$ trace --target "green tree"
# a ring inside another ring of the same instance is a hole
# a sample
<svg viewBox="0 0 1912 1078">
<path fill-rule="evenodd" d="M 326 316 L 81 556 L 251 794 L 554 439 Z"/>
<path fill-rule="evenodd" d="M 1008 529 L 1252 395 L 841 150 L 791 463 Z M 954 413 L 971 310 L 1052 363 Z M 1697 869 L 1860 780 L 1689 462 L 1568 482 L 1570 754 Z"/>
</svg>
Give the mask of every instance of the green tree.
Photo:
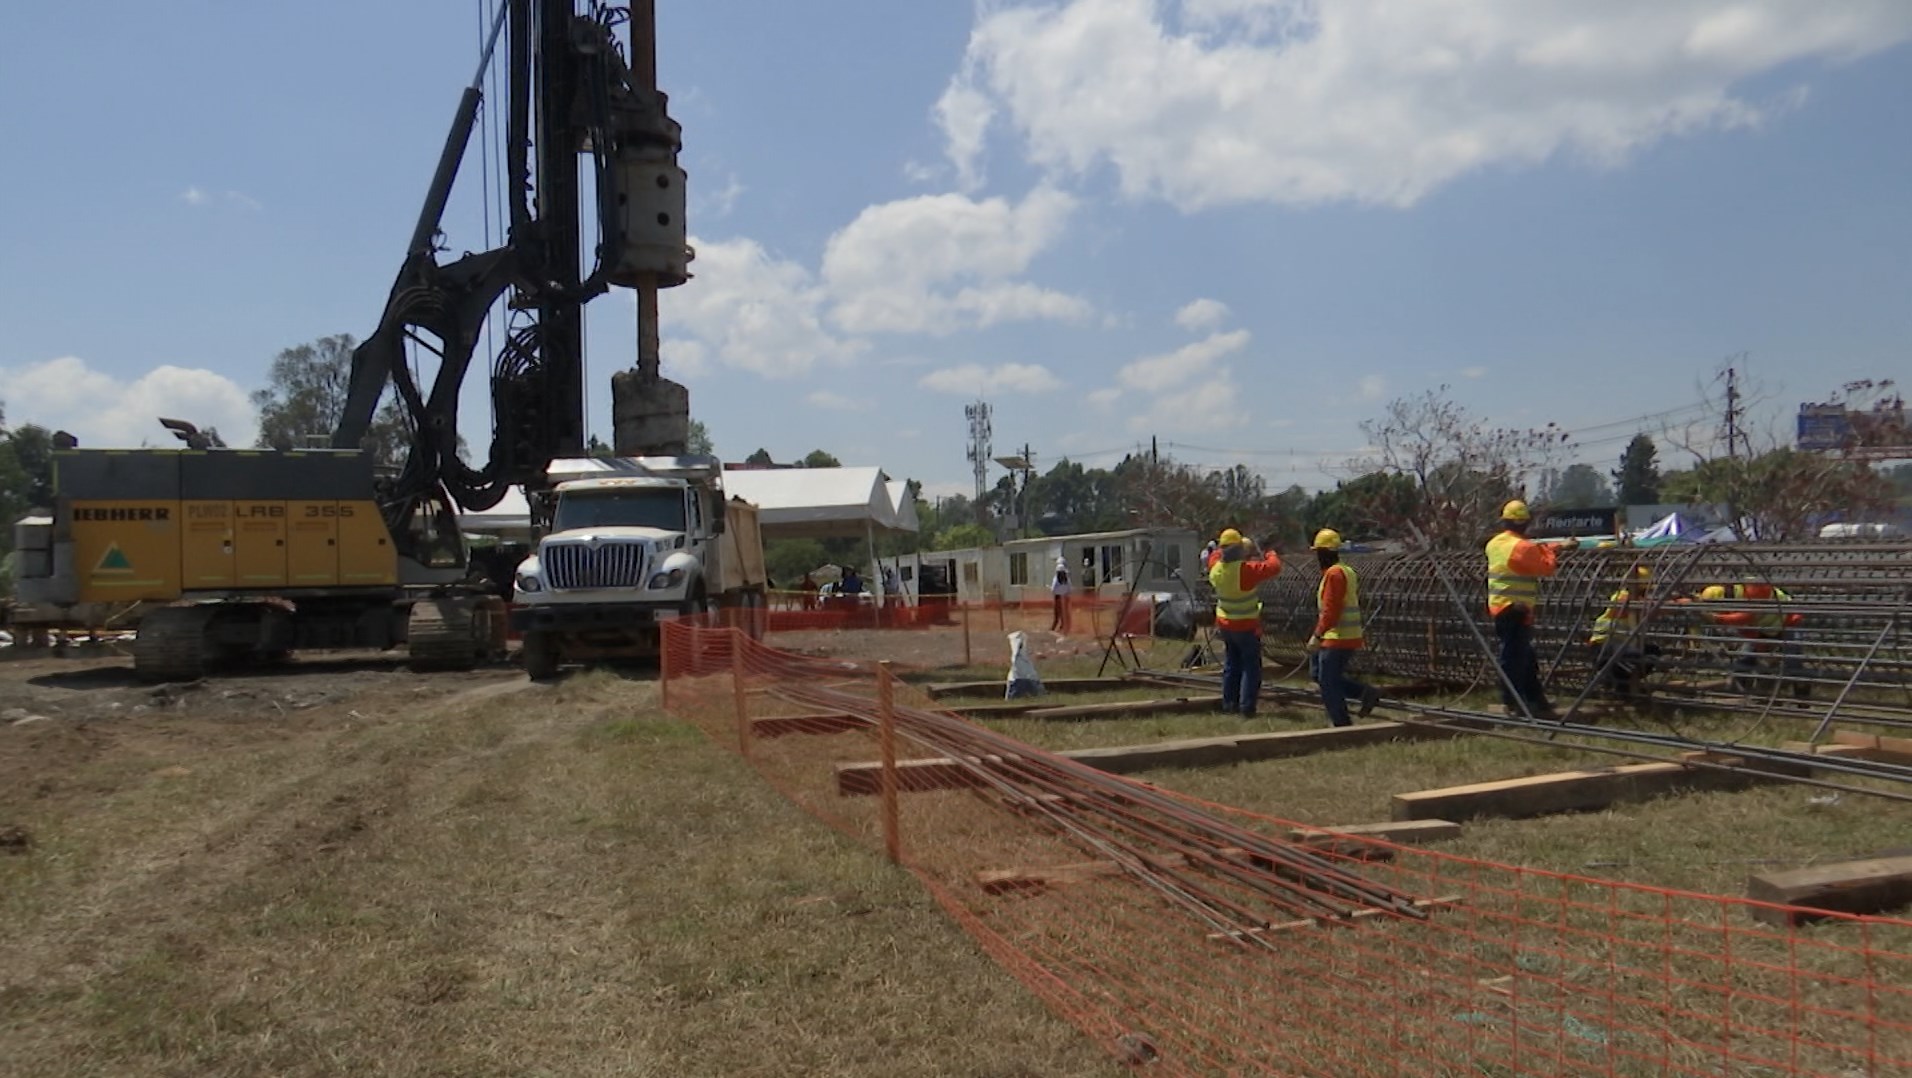
<svg viewBox="0 0 1912 1078">
<path fill-rule="evenodd" d="M 284 450 L 326 444 L 343 416 L 349 390 L 352 354 L 358 343 L 348 333 L 327 337 L 281 351 L 270 366 L 267 387 L 254 392 L 250 399 L 259 412 L 258 447 Z M 411 424 L 394 393 L 379 408 L 365 438 L 365 446 L 380 464 L 395 465 L 402 463 L 412 443 Z"/>
<path fill-rule="evenodd" d="M 765 466 L 774 465 L 774 461 L 768 450 L 760 447 L 744 459 L 746 464 Z"/>
<path fill-rule="evenodd" d="M 1598 470 L 1584 463 L 1575 463 L 1562 470 L 1545 500 L 1548 505 L 1566 508 L 1608 508 L 1614 506 L 1614 493 Z"/>
<path fill-rule="evenodd" d="M 937 534 L 933 549 L 942 550 L 977 548 L 995 545 L 995 536 L 988 528 L 972 523 L 965 522 L 955 524 Z"/>
<path fill-rule="evenodd" d="M 833 455 L 821 449 L 814 449 L 801 460 L 801 466 L 807 468 L 834 468 L 842 466 L 840 461 Z"/>
<path fill-rule="evenodd" d="M 1652 438 L 1643 432 L 1635 435 L 1621 455 L 1618 469 L 1612 474 L 1617 502 L 1622 506 L 1659 504 L 1661 496 L 1661 477 L 1657 463 L 1657 449 Z"/>
<path fill-rule="evenodd" d="M 686 447 L 687 453 L 694 455 L 715 455 L 714 443 L 703 421 L 693 419 L 689 423 Z"/>
<path fill-rule="evenodd" d="M 833 560 L 821 543 L 813 539 L 781 539 L 765 543 L 765 558 L 767 573 L 777 582 L 779 589 L 790 589 L 807 573 Z"/>
<path fill-rule="evenodd" d="M 587 439 L 585 451 L 586 456 L 594 458 L 609 458 L 615 456 L 614 448 L 610 444 L 606 443 L 595 434 L 590 434 Z"/>
</svg>

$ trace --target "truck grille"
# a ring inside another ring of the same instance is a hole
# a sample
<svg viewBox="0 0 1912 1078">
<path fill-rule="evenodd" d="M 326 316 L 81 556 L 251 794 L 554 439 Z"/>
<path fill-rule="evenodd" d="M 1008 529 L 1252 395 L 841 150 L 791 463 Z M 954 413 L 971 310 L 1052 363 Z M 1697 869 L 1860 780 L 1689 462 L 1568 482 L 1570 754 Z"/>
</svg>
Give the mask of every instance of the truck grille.
<svg viewBox="0 0 1912 1078">
<path fill-rule="evenodd" d="M 546 545 L 542 554 L 543 571 L 551 587 L 560 590 L 639 587 L 644 582 L 646 547 L 643 543 L 619 542 L 595 545 L 576 543 Z"/>
</svg>

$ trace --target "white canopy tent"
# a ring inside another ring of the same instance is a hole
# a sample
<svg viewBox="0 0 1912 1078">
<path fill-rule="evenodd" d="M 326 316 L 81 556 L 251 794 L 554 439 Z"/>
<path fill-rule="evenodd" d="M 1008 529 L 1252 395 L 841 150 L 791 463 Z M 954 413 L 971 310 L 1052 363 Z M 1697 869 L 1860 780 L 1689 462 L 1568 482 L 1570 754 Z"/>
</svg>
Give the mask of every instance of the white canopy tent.
<svg viewBox="0 0 1912 1078">
<path fill-rule="evenodd" d="M 758 505 L 765 539 L 873 537 L 880 532 L 913 532 L 918 528 L 912 503 L 906 520 L 899 519 L 897 501 L 890 488 L 903 485 L 890 483 L 878 467 L 842 467 L 828 468 L 750 469 L 724 471 L 725 492 Z"/>
</svg>

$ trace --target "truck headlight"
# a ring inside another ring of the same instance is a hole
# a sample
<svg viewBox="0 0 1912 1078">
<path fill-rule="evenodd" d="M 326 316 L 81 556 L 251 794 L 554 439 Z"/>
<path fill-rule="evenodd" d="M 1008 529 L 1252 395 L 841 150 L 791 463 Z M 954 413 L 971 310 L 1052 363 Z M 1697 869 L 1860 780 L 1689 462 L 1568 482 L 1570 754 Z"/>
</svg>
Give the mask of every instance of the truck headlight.
<svg viewBox="0 0 1912 1078">
<path fill-rule="evenodd" d="M 660 572 L 653 575 L 650 580 L 648 586 L 652 590 L 657 590 L 675 587 L 681 584 L 685 578 L 685 571 L 681 568 L 673 568 L 666 572 Z"/>
<path fill-rule="evenodd" d="M 516 577 L 516 585 L 519 590 L 529 593 L 537 592 L 542 590 L 541 581 L 535 576 L 524 574 Z"/>
</svg>

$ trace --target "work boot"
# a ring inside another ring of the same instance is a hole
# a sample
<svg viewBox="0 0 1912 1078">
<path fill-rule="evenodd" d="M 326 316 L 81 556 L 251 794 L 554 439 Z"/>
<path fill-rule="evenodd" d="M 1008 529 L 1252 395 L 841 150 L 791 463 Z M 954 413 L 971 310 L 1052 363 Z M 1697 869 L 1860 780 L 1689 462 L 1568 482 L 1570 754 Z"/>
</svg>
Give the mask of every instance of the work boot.
<svg viewBox="0 0 1912 1078">
<path fill-rule="evenodd" d="M 1373 686 L 1365 686 L 1361 694 L 1358 712 L 1358 716 L 1364 719 L 1370 716 L 1380 700 L 1381 696 L 1379 689 Z"/>
</svg>

